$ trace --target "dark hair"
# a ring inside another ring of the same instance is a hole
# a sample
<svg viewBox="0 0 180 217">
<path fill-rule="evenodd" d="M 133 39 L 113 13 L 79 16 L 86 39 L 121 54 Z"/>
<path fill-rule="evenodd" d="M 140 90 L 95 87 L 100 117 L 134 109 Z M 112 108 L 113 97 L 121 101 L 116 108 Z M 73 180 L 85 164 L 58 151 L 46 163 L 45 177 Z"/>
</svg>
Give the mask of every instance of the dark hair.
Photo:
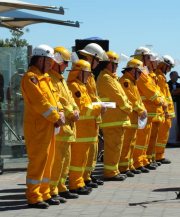
<svg viewBox="0 0 180 217">
<path fill-rule="evenodd" d="M 174 76 L 172 75 L 176 73 L 178 76 L 178 72 L 176 71 L 171 71 L 170 73 L 170 77 Z"/>
<path fill-rule="evenodd" d="M 96 68 L 93 70 L 93 74 L 95 75 L 95 80 L 97 80 L 97 78 L 99 75 L 101 71 L 105 69 L 109 62 L 110 61 L 100 61 Z"/>
<path fill-rule="evenodd" d="M 29 67 L 33 65 L 36 65 L 37 62 L 40 57 L 41 56 L 32 56 L 29 64 Z"/>
</svg>

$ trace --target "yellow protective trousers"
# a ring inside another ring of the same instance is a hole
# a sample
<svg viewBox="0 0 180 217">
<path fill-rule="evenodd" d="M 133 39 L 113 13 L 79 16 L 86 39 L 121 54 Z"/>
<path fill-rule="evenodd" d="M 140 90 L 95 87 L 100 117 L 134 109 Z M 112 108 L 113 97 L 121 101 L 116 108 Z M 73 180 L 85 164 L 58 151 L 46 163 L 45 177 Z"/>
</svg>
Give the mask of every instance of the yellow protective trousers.
<svg viewBox="0 0 180 217">
<path fill-rule="evenodd" d="M 91 180 L 91 176 L 90 178 L 92 172 L 95 168 L 97 160 L 98 148 L 98 142 L 95 142 L 95 143 L 91 145 L 89 150 L 87 162 L 83 176 L 85 182 L 86 181 L 90 181 Z"/>
<path fill-rule="evenodd" d="M 123 145 L 119 162 L 119 168 L 120 172 L 124 172 L 131 169 L 133 164 L 133 154 L 136 141 L 136 139 L 137 129 L 133 128 L 127 128 L 125 129 L 124 140 Z"/>
<path fill-rule="evenodd" d="M 41 139 L 41 143 L 34 140 L 30 141 L 31 142 L 26 141 L 27 154 L 28 154 L 29 161 L 27 169 L 27 173 L 26 184 L 27 186 L 26 195 L 28 203 L 31 204 L 51 198 L 49 185 L 51 174 L 54 159 L 55 143 L 55 139 L 53 133 L 53 131 L 51 131 L 52 136 L 49 142 L 47 141 L 42 141 Z M 47 139 L 47 133 L 45 132 L 44 134 Z"/>
<path fill-rule="evenodd" d="M 69 169 L 70 163 L 70 155 L 71 157 L 70 149 L 71 143 L 69 142 L 56 141 L 55 148 L 55 156 L 54 161 L 51 178 L 50 185 L 51 195 L 56 195 L 60 192 L 68 191 L 67 190 L 67 188 L 65 184 L 67 176 L 68 176 Z"/>
<path fill-rule="evenodd" d="M 168 141 L 169 133 L 171 126 L 172 119 L 165 119 L 165 122 L 161 122 L 160 125 L 158 135 L 156 146 L 156 160 L 160 160 L 164 158 L 165 158 L 165 151 L 166 145 Z"/>
<path fill-rule="evenodd" d="M 147 153 L 147 161 L 146 159 L 147 164 L 144 165 L 146 165 L 150 162 L 155 161 L 156 149 L 157 140 L 158 136 L 159 126 L 160 128 L 160 122 L 152 122 L 151 132 L 148 146 Z"/>
<path fill-rule="evenodd" d="M 147 164 L 148 162 L 144 159 L 147 159 L 146 154 L 148 147 L 150 137 L 151 129 L 151 122 L 148 121 L 148 122 L 144 129 L 138 129 L 137 132 L 136 142 L 133 155 L 133 160 L 134 164 L 133 164 L 135 168 L 138 168 Z"/>
<path fill-rule="evenodd" d="M 118 167 L 120 157 L 123 144 L 125 128 L 119 126 L 117 127 L 109 127 L 103 128 L 104 144 L 104 177 L 111 177 L 115 176 L 120 173 Z"/>
<path fill-rule="evenodd" d="M 85 185 L 83 176 L 84 174 L 85 168 L 87 164 L 88 156 L 90 148 L 93 144 L 92 143 L 84 142 L 73 142 L 71 146 L 71 160 L 69 174 L 69 188 L 70 190 L 79 188 L 80 187 L 84 187 Z"/>
</svg>

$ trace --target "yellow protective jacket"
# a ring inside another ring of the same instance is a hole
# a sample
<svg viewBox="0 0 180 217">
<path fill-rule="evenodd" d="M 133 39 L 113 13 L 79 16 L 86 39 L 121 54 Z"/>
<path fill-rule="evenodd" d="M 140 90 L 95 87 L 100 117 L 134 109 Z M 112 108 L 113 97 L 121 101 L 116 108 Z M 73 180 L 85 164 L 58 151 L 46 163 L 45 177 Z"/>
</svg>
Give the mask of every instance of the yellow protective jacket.
<svg viewBox="0 0 180 217">
<path fill-rule="evenodd" d="M 101 102 L 101 101 L 98 95 L 96 85 L 95 79 L 93 74 L 91 72 L 91 77 L 90 75 L 87 81 L 86 88 L 87 86 L 88 93 L 91 98 L 92 102 Z M 101 123 L 102 122 L 101 115 L 100 115 L 96 118 L 96 122 L 98 123 Z"/>
<path fill-rule="evenodd" d="M 141 73 L 141 75 L 137 82 L 137 86 L 143 102 L 147 111 L 149 119 L 150 117 L 153 122 L 160 122 L 164 121 L 164 112 L 163 112 L 161 103 L 163 100 L 162 95 L 160 92 L 158 87 L 152 77 L 148 74 Z"/>
<path fill-rule="evenodd" d="M 167 85 L 166 77 L 163 72 L 159 69 L 158 68 L 155 72 L 158 79 L 158 83 L 157 83 L 160 88 L 161 92 L 164 94 L 166 101 L 168 104 L 168 109 L 167 111 L 170 116 L 170 118 L 174 118 L 175 116 L 174 106 L 171 94 L 169 88 L 168 83 Z"/>
<path fill-rule="evenodd" d="M 77 79 L 76 78 L 77 72 L 72 70 L 69 74 L 67 81 L 68 82 L 68 86 L 72 93 L 76 103 L 78 105 L 80 112 L 80 118 L 76 123 L 76 130 L 77 128 L 76 137 L 76 142 L 91 143 L 97 142 L 97 129 L 96 118 L 100 115 L 101 111 L 101 105 L 92 105 L 92 101 L 90 95 L 89 97 L 88 91 L 86 85 Z"/>
<path fill-rule="evenodd" d="M 28 70 L 24 75 L 21 82 L 21 87 L 25 105 L 24 118 L 24 129 L 26 144 L 33 140 L 38 144 L 42 144 L 47 143 L 48 145 L 52 137 L 54 129 L 54 123 L 56 123 L 60 117 L 59 111 L 63 111 L 62 106 L 57 104 L 56 91 L 51 82 L 49 75 L 47 73 L 43 74 L 34 66 L 31 66 Z"/>
<path fill-rule="evenodd" d="M 136 81 L 135 81 L 130 73 L 126 72 L 119 80 L 120 83 L 125 93 L 129 100 L 132 104 L 132 109 L 133 109 L 132 113 L 129 114 L 130 119 L 131 123 L 131 128 L 138 128 L 138 116 L 140 116 L 146 109 L 141 99 L 141 97 L 137 88 Z"/>
<path fill-rule="evenodd" d="M 57 98 L 58 100 L 62 105 L 63 106 L 65 115 L 66 121 L 65 125 L 61 126 L 60 134 L 56 135 L 56 141 L 70 142 L 74 142 L 76 137 L 76 130 L 75 123 L 71 121 L 71 118 L 73 115 L 74 110 L 79 110 L 78 107 L 75 102 L 71 92 L 68 87 L 64 78 L 63 75 L 60 74 L 53 70 L 51 70 L 47 73 L 50 75 L 53 85 L 56 90 L 57 94 Z"/>
<path fill-rule="evenodd" d="M 101 101 L 111 102 L 115 102 L 116 104 L 116 108 L 114 109 L 108 108 L 105 114 L 102 115 L 102 122 L 100 125 L 101 128 L 108 127 L 125 126 L 129 126 L 131 125 L 130 120 L 128 115 L 132 112 L 132 107 L 130 102 L 124 92 L 124 91 L 121 86 L 116 75 L 116 74 L 111 73 L 109 70 L 105 69 L 105 70 L 101 71 L 98 77 L 97 82 L 97 87 L 98 93 L 101 99 Z"/>
<path fill-rule="evenodd" d="M 95 75 L 91 74 L 88 79 L 87 82 L 86 86 L 88 91 L 88 93 L 91 98 L 93 102 L 99 102 L 101 101 L 99 97 L 97 92 L 96 83 L 94 77 L 94 76 Z"/>
</svg>

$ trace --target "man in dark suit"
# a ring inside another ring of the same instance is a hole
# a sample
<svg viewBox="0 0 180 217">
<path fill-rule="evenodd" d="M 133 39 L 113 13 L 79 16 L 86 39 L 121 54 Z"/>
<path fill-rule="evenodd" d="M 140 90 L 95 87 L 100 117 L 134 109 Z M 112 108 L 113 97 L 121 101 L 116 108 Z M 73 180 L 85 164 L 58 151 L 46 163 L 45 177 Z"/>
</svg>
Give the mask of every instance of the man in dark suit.
<svg viewBox="0 0 180 217">
<path fill-rule="evenodd" d="M 174 71 L 173 70 L 170 74 L 170 80 L 168 82 L 169 87 L 173 100 L 174 101 L 176 102 L 180 100 L 180 83 L 177 82 L 178 78 L 180 78 L 180 75 L 179 77 L 178 72 Z"/>
<path fill-rule="evenodd" d="M 169 88 L 174 102 L 176 107 L 176 120 L 177 118 L 176 127 L 177 133 L 176 138 L 177 136 L 176 140 L 179 141 L 180 141 L 180 126 L 179 128 L 180 124 L 180 83 L 177 82 L 178 78 L 180 78 L 180 77 L 176 71 L 172 71 L 170 74 L 170 80 L 168 82 Z"/>
</svg>

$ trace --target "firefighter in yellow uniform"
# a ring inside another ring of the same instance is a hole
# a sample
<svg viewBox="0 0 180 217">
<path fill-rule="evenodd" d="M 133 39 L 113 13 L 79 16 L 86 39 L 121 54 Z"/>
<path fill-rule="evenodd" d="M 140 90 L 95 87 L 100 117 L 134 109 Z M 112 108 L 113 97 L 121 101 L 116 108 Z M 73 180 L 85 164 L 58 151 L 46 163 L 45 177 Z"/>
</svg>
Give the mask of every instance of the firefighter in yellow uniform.
<svg viewBox="0 0 180 217">
<path fill-rule="evenodd" d="M 145 120 L 147 117 L 147 112 L 143 103 L 142 102 L 139 92 L 137 88 L 136 83 L 139 78 L 140 75 L 144 69 L 143 67 L 143 63 L 139 60 L 135 59 L 131 59 L 127 64 L 126 68 L 122 71 L 123 75 L 119 80 L 120 83 L 123 89 L 129 100 L 132 104 L 133 112 L 129 115 L 131 123 L 131 126 L 125 128 L 124 140 L 121 154 L 119 164 L 119 169 L 121 173 L 125 174 L 129 177 L 134 177 L 134 174 L 138 174 L 142 172 L 140 170 L 136 170 L 133 165 L 133 156 L 134 148 L 136 141 L 136 137 L 138 125 L 138 116 L 141 120 Z"/>
<path fill-rule="evenodd" d="M 118 167 L 119 161 L 121 155 L 121 151 L 123 143 L 125 130 L 124 127 L 131 125 L 130 120 L 128 115 L 132 112 L 132 108 L 131 104 L 126 95 L 119 82 L 116 72 L 118 65 L 119 57 L 116 52 L 111 51 L 107 51 L 108 61 L 103 61 L 102 65 L 102 69 L 97 79 L 97 87 L 98 93 L 102 101 L 111 102 L 116 102 L 116 108 L 108 108 L 106 113 L 102 117 L 102 122 L 100 125 L 103 131 L 104 141 L 104 181 L 123 181 L 128 176 L 120 174 Z"/>
<path fill-rule="evenodd" d="M 149 69 L 149 76 L 153 79 L 151 79 L 157 90 L 158 96 L 161 97 L 162 102 L 162 106 L 161 104 L 154 107 L 149 106 L 151 109 L 151 114 L 149 111 L 148 115 L 150 116 L 152 124 L 151 129 L 150 137 L 147 151 L 146 155 L 144 159 L 144 163 L 145 165 L 149 163 L 147 162 L 151 162 L 151 165 L 158 166 L 162 164 L 160 162 L 156 162 L 155 156 L 156 154 L 156 146 L 158 135 L 159 128 L 161 123 L 164 122 L 165 118 L 165 113 L 167 109 L 167 104 L 165 98 L 158 85 L 158 79 L 155 73 L 154 72 L 156 69 L 158 60 L 157 55 L 151 52 L 150 61 L 150 63 L 148 67 Z"/>
<path fill-rule="evenodd" d="M 53 64 L 54 58 L 54 50 L 50 47 L 46 45 L 41 45 L 33 49 L 33 55 L 31 59 L 30 66 L 28 70 L 24 75 L 21 82 L 21 87 L 25 105 L 24 120 L 24 132 L 28 157 L 29 161 L 27 171 L 27 177 L 26 181 L 27 187 L 26 196 L 28 201 L 29 207 L 46 209 L 50 205 L 59 205 L 59 200 L 55 200 L 51 198 L 49 184 L 53 162 L 54 157 L 55 141 L 54 135 L 55 127 L 57 128 L 65 123 L 65 120 L 62 106 L 57 102 L 56 97 L 56 91 L 52 85 L 51 80 L 49 76 L 46 72 L 51 69 Z"/>
<path fill-rule="evenodd" d="M 78 51 L 82 57 L 84 59 L 90 63 L 92 72 L 88 79 L 86 86 L 88 90 L 88 92 L 93 102 L 99 102 L 101 101 L 97 93 L 96 83 L 95 81 L 93 72 L 99 63 L 99 61 L 103 60 L 106 56 L 107 59 L 107 56 L 105 52 L 102 48 L 102 47 L 95 43 L 90 43 L 84 47 L 84 49 Z M 98 142 L 96 143 L 93 144 L 95 145 L 91 145 L 90 149 L 87 163 L 84 175 L 84 179 L 87 187 L 88 186 L 90 187 L 97 188 L 98 186 L 99 185 L 103 185 L 103 181 L 92 176 L 91 177 L 91 173 L 95 168 L 97 159 L 98 149 Z M 101 124 L 101 116 L 98 116 L 96 120 L 98 125 L 100 122 Z M 98 139 L 99 130 L 99 126 L 97 129 L 97 137 Z"/>
<path fill-rule="evenodd" d="M 75 121 L 77 121 L 79 117 L 79 110 L 67 85 L 63 75 L 62 75 L 67 66 L 71 58 L 71 54 L 66 48 L 62 47 L 57 47 L 54 49 L 55 55 L 58 59 L 58 63 L 54 63 L 53 67 L 48 73 L 52 80 L 53 85 L 57 92 L 59 101 L 63 105 L 66 121 L 65 125 L 61 127 L 60 132 L 56 136 L 56 144 L 54 164 L 53 166 L 50 185 L 51 194 L 54 199 L 59 199 L 62 203 L 66 201 L 62 198 L 73 199 L 78 198 L 78 195 L 73 193 L 69 192 L 65 184 L 69 171 L 70 162 L 71 154 L 71 143 L 76 141 L 76 134 Z"/>
<path fill-rule="evenodd" d="M 168 105 L 167 107 L 167 111 L 165 115 L 165 119 L 164 123 L 161 123 L 158 134 L 158 137 L 156 145 L 156 160 L 157 162 L 161 162 L 163 164 L 168 164 L 172 162 L 169 159 L 165 158 L 165 148 L 168 141 L 169 133 L 171 126 L 172 118 L 176 117 L 175 116 L 173 101 L 170 93 L 168 85 L 166 79 L 166 73 L 170 71 L 174 66 L 174 61 L 172 57 L 168 55 L 164 55 L 163 57 L 163 61 L 161 61 L 158 65 L 157 69 L 155 72 L 157 76 L 158 80 L 158 84 L 162 93 L 163 93 L 166 99 Z"/>
<path fill-rule="evenodd" d="M 142 99 L 148 113 L 148 120 L 146 125 L 144 129 L 138 129 L 137 134 L 137 138 L 133 156 L 135 168 L 140 170 L 145 173 L 149 172 L 149 168 L 151 170 L 155 170 L 157 166 L 158 165 L 152 165 L 147 158 L 147 152 L 149 144 L 151 133 L 152 123 L 152 119 L 157 119 L 158 121 L 158 116 L 161 116 L 162 114 L 158 112 L 158 108 L 162 106 L 163 104 L 163 100 L 156 85 L 153 80 L 149 75 L 149 73 L 148 69 L 151 63 L 150 59 L 151 55 L 151 51 L 148 48 L 144 47 L 139 47 L 135 52 L 134 57 L 142 61 L 147 68 L 146 72 L 143 72 L 137 82 L 137 86 Z M 154 142 L 156 141 L 151 141 Z"/>
<path fill-rule="evenodd" d="M 84 180 L 84 174 L 87 163 L 90 146 L 97 142 L 97 127 L 96 119 L 101 113 L 105 111 L 105 107 L 100 105 L 93 105 L 86 86 L 87 80 L 90 75 L 91 71 L 91 67 L 89 62 L 80 59 L 74 63 L 70 72 L 68 76 L 68 86 L 72 93 L 76 103 L 78 105 L 80 112 L 80 119 L 76 123 L 76 142 L 71 145 L 71 150 L 72 155 L 71 159 L 69 175 L 69 188 L 71 192 L 79 194 L 86 195 L 90 193 L 92 189 L 91 187 L 86 187 Z"/>
</svg>

